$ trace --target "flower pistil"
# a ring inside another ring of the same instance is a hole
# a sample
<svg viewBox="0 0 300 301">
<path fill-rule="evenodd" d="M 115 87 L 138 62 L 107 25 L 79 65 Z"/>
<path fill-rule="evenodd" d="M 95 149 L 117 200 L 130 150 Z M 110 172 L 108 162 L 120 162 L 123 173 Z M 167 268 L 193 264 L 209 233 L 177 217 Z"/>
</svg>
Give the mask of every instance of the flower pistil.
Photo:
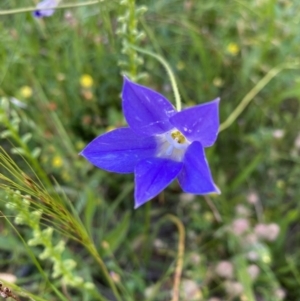
<svg viewBox="0 0 300 301">
<path fill-rule="evenodd" d="M 163 158 L 165 158 L 180 162 L 183 160 L 184 155 L 187 148 L 191 143 L 188 140 L 180 131 L 176 129 L 172 129 L 172 130 L 160 135 L 157 135 L 158 145 L 158 149 L 157 156 Z"/>
</svg>

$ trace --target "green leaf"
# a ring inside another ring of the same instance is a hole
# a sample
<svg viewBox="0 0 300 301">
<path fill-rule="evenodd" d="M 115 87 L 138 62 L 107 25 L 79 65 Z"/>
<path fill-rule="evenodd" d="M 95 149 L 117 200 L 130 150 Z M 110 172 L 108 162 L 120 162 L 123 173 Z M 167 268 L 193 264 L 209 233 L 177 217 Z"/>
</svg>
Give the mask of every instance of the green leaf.
<svg viewBox="0 0 300 301">
<path fill-rule="evenodd" d="M 41 152 L 41 148 L 37 147 L 32 151 L 32 153 L 31 154 L 33 158 L 37 158 L 40 154 Z"/>
<path fill-rule="evenodd" d="M 257 167 L 261 162 L 263 160 L 263 156 L 260 154 L 258 154 L 249 162 L 247 166 L 244 167 L 242 172 L 235 178 L 230 186 L 230 190 L 234 190 L 235 189 L 240 185 L 247 180 L 251 173 L 255 171 Z"/>
<path fill-rule="evenodd" d="M 4 130 L 6 131 L 1 132 L 0 137 L 3 138 L 3 139 L 11 136 L 11 132 L 8 130 Z"/>
<path fill-rule="evenodd" d="M 32 134 L 31 133 L 28 133 L 24 134 L 21 138 L 21 140 L 25 143 L 26 143 L 32 138 Z"/>
<path fill-rule="evenodd" d="M 121 244 L 126 238 L 126 234 L 127 234 L 130 223 L 130 217 L 131 215 L 129 211 L 128 212 L 127 211 L 122 219 L 115 228 L 106 235 L 103 240 L 104 241 L 108 244 L 108 248 L 106 248 L 102 247 L 100 252 L 102 256 L 106 256 L 115 251 Z"/>
<path fill-rule="evenodd" d="M 248 301 L 255 301 L 255 295 L 253 289 L 253 282 L 247 269 L 248 264 L 244 254 L 240 254 L 236 256 L 235 257 L 234 259 L 237 270 L 236 268 L 237 273 L 237 278 L 239 282 L 243 285 L 244 293 L 244 294 L 247 298 Z"/>
<path fill-rule="evenodd" d="M 21 155 L 25 155 L 26 154 L 24 150 L 23 149 L 18 147 L 15 147 L 11 149 L 11 153 Z"/>
<path fill-rule="evenodd" d="M 18 250 L 19 254 L 22 253 L 23 253 L 24 250 L 21 248 L 19 248 L 19 241 L 12 235 L 7 235 L 3 236 L 0 236 L 0 250 L 10 251 L 13 250 Z"/>
</svg>

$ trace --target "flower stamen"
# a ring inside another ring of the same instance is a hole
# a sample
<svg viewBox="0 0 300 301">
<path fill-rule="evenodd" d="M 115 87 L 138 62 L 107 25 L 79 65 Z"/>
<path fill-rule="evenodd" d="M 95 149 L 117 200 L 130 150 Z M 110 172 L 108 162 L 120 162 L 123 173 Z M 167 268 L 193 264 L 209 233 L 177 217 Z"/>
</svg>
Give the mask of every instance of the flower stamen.
<svg viewBox="0 0 300 301">
<path fill-rule="evenodd" d="M 171 134 L 171 137 L 175 140 L 176 140 L 177 143 L 182 144 L 186 142 L 186 138 L 184 136 L 180 131 L 176 130 L 177 131 L 173 131 Z"/>
<path fill-rule="evenodd" d="M 160 157 L 167 158 L 176 161 L 182 161 L 186 150 L 190 143 L 186 138 L 179 130 L 175 129 L 172 130 L 161 135 L 158 135 L 158 154 L 156 154 Z"/>
</svg>

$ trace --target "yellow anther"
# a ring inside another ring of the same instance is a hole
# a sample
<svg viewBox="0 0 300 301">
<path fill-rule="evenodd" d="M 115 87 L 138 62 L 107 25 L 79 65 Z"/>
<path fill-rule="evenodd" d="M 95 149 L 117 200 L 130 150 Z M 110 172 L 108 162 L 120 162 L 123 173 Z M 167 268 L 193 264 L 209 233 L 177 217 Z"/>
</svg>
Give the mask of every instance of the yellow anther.
<svg viewBox="0 0 300 301">
<path fill-rule="evenodd" d="M 175 140 L 176 140 L 177 143 L 182 144 L 186 142 L 186 138 L 184 136 L 180 131 L 177 130 L 171 133 L 171 137 Z"/>
</svg>

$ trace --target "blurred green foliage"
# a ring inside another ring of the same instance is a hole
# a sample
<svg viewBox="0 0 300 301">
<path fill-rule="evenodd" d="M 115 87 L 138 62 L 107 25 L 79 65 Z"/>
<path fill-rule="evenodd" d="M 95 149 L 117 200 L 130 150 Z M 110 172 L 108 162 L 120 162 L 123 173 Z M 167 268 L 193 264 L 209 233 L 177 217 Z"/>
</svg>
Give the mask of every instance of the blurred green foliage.
<svg viewBox="0 0 300 301">
<path fill-rule="evenodd" d="M 133 176 L 110 174 L 95 168 L 77 155 L 87 142 L 103 132 L 126 124 L 121 109 L 122 71 L 127 71 L 117 62 L 130 60 L 123 51 L 124 35 L 116 34 L 121 25 L 117 18 L 126 14 L 126 4 L 107 0 L 96 5 L 57 10 L 51 18 L 35 20 L 29 12 L 1 16 L 0 29 L 0 117 L 1 145 L 12 155 L 18 166 L 32 178 L 48 179 L 44 185 L 69 199 L 75 214 L 81 220 L 124 300 L 169 300 L 175 267 L 178 233 L 171 223 L 161 223 L 166 213 L 172 213 L 182 221 L 186 230 L 185 250 L 180 300 L 262 300 L 266 301 L 285 300 L 295 301 L 300 298 L 299 206 L 300 190 L 300 110 L 299 35 L 300 3 L 296 0 L 209 0 L 160 0 L 136 1 L 136 7 L 147 6 L 147 13 L 136 15 L 136 28 L 145 33 L 143 39 L 132 40 L 140 47 L 153 51 L 166 59 L 175 72 L 184 107 L 221 97 L 220 116 L 221 122 L 226 120 L 245 96 L 272 68 L 288 64 L 290 68 L 284 68 L 258 92 L 231 126 L 222 131 L 214 147 L 206 150 L 214 178 L 223 193 L 219 197 L 193 197 L 182 193 L 177 183 L 173 183 L 165 192 L 138 210 L 133 211 Z M 17 234 L 16 228 L 26 242 L 32 238 L 31 229 L 11 226 L 3 217 L 0 221 L 0 269 L 16 275 L 19 286 L 48 300 L 65 300 L 58 295 L 53 295 L 53 287 L 44 279 L 51 275 L 51 263 L 40 262 L 44 275 L 35 265 Z M 79 243 L 70 239 L 63 231 L 56 231 L 54 236 L 57 241 L 65 239 L 68 256 L 77 262 L 77 271 L 84 279 L 93 280 L 97 292 L 91 293 L 80 287 L 68 290 L 57 280 L 51 280 L 54 287 L 73 300 L 102 300 L 100 294 L 108 300 L 115 300 L 93 259 Z M 153 58 L 139 54 L 135 72 L 144 75 L 139 82 L 156 90 L 173 100 L 169 78 L 161 65 Z M 0 10 L 12 9 L 34 5 L 33 1 L 1 0 Z M 5 206 L 5 191 L 1 191 L 0 211 L 13 223 L 12 213 Z M 232 275 L 219 273 L 217 267 L 224 261 L 233 267 Z M 260 274 L 252 278 L 248 271 L 251 265 L 257 266 Z M 85 75 L 91 76 L 93 84 L 88 84 L 81 78 Z M 31 252 L 38 256 L 43 250 L 33 247 Z M 21 151 L 29 166 L 15 153 Z M 277 237 L 275 228 L 271 224 L 281 228 Z M 1 173 L 10 174 L 2 168 Z M 46 219 L 44 227 L 50 226 Z"/>
</svg>

